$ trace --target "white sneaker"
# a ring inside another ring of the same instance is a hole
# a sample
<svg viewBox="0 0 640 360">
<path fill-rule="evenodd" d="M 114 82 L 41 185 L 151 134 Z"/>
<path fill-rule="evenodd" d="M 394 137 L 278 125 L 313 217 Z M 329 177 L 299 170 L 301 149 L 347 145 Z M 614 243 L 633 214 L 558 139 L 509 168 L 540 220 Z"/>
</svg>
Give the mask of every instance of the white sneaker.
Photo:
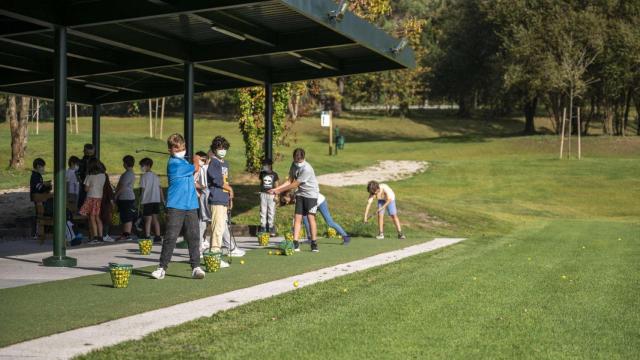
<svg viewBox="0 0 640 360">
<path fill-rule="evenodd" d="M 221 260 L 220 263 L 220 268 L 225 268 L 230 267 L 229 263 L 225 262 L 227 261 Z"/>
<path fill-rule="evenodd" d="M 203 279 L 205 276 L 205 272 L 199 267 L 197 267 L 193 269 L 192 274 L 192 278 L 195 279 Z"/>
<path fill-rule="evenodd" d="M 232 251 L 231 251 L 229 255 L 232 257 L 243 257 L 246 253 L 245 251 L 239 248 L 237 248 Z"/>
<path fill-rule="evenodd" d="M 115 242 L 115 239 L 114 239 L 108 235 L 107 235 L 103 237 L 103 241 L 106 242 L 112 243 Z"/>
<path fill-rule="evenodd" d="M 162 268 L 160 267 L 151 273 L 151 275 L 152 277 L 159 280 L 164 279 L 166 271 Z"/>
<path fill-rule="evenodd" d="M 376 239 L 379 239 L 380 240 L 385 238 L 383 233 L 379 233 L 376 237 Z"/>
</svg>

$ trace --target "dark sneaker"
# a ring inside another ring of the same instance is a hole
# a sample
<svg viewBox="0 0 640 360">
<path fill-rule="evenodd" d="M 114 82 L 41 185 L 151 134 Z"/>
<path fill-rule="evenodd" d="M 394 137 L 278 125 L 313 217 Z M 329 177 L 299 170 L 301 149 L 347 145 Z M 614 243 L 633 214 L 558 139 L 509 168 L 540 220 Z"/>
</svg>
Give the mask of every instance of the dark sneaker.
<svg viewBox="0 0 640 360">
<path fill-rule="evenodd" d="M 402 233 L 398 233 L 398 239 L 404 240 L 405 238 L 406 240 L 406 236 Z"/>
<path fill-rule="evenodd" d="M 273 227 L 269 229 L 270 236 L 273 237 L 277 236 L 277 233 L 274 227 Z"/>
<path fill-rule="evenodd" d="M 294 247 L 294 251 L 298 252 L 300 251 L 299 246 L 299 242 L 295 240 L 293 241 Z"/>
<path fill-rule="evenodd" d="M 341 244 L 345 245 L 348 245 L 350 243 L 351 237 L 347 235 L 348 236 L 343 236 L 343 243 Z"/>
<path fill-rule="evenodd" d="M 159 236 L 155 236 L 153 240 L 154 243 L 160 243 L 162 242 L 162 238 Z"/>
<path fill-rule="evenodd" d="M 317 246 L 317 241 L 313 241 L 312 239 L 311 244 L 311 251 L 314 252 L 319 252 L 318 245 Z"/>
</svg>

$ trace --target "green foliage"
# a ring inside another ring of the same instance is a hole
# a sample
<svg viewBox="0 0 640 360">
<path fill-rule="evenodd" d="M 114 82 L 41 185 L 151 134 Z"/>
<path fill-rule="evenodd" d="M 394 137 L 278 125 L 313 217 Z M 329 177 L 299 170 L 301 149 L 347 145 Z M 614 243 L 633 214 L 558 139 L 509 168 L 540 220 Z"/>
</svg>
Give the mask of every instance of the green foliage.
<svg viewBox="0 0 640 360">
<path fill-rule="evenodd" d="M 261 168 L 261 162 L 264 157 L 264 147 L 265 121 L 264 117 L 265 107 L 265 92 L 263 87 L 255 87 L 251 88 L 239 89 L 236 94 L 238 99 L 239 109 L 238 117 L 239 127 L 244 139 L 246 160 L 245 169 L 251 173 L 258 173 Z M 286 133 L 287 109 L 290 96 L 291 85 L 287 84 L 273 87 L 273 137 L 275 145 L 282 144 Z"/>
</svg>

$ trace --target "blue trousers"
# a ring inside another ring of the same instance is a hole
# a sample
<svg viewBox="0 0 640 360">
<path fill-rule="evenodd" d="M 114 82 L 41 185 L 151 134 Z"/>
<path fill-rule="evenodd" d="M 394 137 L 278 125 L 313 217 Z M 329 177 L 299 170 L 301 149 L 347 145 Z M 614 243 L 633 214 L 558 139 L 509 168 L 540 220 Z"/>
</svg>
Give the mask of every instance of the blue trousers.
<svg viewBox="0 0 640 360">
<path fill-rule="evenodd" d="M 324 219 L 327 225 L 328 226 L 335 229 L 337 233 L 344 237 L 344 236 L 348 236 L 342 227 L 334 221 L 328 209 L 327 200 L 326 200 L 320 204 L 317 209 Z M 308 221 L 306 216 L 304 215 L 303 220 L 306 231 L 307 236 L 310 240 L 310 235 L 311 233 Z"/>
</svg>

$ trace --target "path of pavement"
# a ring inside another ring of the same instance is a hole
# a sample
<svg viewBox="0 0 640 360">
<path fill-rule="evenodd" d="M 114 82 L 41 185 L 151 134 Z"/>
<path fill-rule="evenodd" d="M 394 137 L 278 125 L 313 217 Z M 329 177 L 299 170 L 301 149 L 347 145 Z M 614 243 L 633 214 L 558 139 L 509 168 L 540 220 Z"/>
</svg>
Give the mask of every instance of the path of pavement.
<svg viewBox="0 0 640 360">
<path fill-rule="evenodd" d="M 137 242 L 114 243 L 99 245 L 85 245 L 67 249 L 67 255 L 76 258 L 78 263 L 76 267 L 70 268 L 54 268 L 42 266 L 42 259 L 52 255 L 51 241 L 42 246 L 35 240 L 19 240 L 0 243 L 0 289 L 90 275 L 105 272 L 108 268 L 109 262 L 114 262 L 131 264 L 135 267 L 143 267 L 157 264 L 160 255 L 161 245 L 154 245 L 151 255 L 145 256 L 139 254 Z M 239 248 L 246 249 L 256 248 L 258 245 L 255 237 L 236 237 Z M 183 258 L 188 259 L 187 249 L 175 249 L 174 258 Z M 277 243 L 283 239 L 275 237 L 271 239 L 271 243 Z"/>
</svg>

